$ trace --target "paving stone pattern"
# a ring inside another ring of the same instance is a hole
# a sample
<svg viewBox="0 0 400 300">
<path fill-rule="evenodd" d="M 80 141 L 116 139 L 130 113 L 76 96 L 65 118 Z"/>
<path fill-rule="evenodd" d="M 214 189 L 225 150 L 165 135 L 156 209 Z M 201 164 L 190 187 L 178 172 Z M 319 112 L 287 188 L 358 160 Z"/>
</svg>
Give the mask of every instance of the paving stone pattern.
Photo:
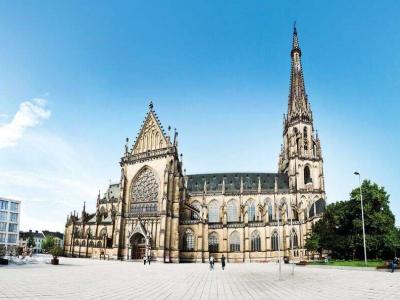
<svg viewBox="0 0 400 300">
<path fill-rule="evenodd" d="M 153 263 L 149 266 L 142 263 L 65 258 L 60 258 L 61 265 L 57 266 L 42 263 L 19 266 L 0 266 L 0 298 L 35 299 L 195 299 L 357 299 L 400 299 L 400 272 L 395 273 L 371 271 L 330 269 L 326 268 L 296 267 L 294 276 L 291 275 L 291 266 L 283 265 L 282 272 L 282 280 L 278 281 L 278 267 L 277 263 L 228 264 L 224 272 L 218 263 L 214 271 L 210 271 L 208 264 L 169 264 Z"/>
</svg>

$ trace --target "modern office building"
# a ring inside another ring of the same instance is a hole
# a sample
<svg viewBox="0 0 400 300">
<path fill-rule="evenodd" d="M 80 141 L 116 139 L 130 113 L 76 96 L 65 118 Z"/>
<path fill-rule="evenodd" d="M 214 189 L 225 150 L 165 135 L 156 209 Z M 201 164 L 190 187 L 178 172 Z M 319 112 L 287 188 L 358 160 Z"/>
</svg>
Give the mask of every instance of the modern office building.
<svg viewBox="0 0 400 300">
<path fill-rule="evenodd" d="M 20 201 L 2 197 L 0 197 L 0 248 L 3 248 L 8 253 L 12 251 L 18 247 L 19 243 L 19 238 L 18 231 L 19 233 L 20 213 Z"/>
</svg>

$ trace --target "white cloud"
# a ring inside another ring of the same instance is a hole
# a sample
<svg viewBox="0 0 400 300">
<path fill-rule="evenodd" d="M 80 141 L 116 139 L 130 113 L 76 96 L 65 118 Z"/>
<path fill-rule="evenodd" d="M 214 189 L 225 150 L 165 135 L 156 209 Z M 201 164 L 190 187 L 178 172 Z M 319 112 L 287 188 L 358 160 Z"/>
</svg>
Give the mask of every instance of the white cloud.
<svg viewBox="0 0 400 300">
<path fill-rule="evenodd" d="M 92 150 L 87 148 L 83 145 L 67 139 L 61 135 L 46 131 L 29 131 L 12 151 L 6 151 L 0 157 L 0 195 L 22 201 L 21 210 L 21 229 L 26 230 L 30 229 L 37 230 L 47 229 L 52 230 L 63 230 L 67 214 L 74 210 L 81 211 L 83 201 L 87 201 L 87 210 L 93 211 L 96 201 L 97 194 L 100 187 L 104 191 L 107 181 L 104 175 L 112 173 L 109 169 L 105 169 L 92 154 Z M 110 165 L 111 169 L 118 175 L 118 165 Z M 29 156 L 25 150 L 29 148 Z"/>
<path fill-rule="evenodd" d="M 21 103 L 19 109 L 10 122 L 2 125 L 0 125 L 0 149 L 15 146 L 18 141 L 25 133 L 26 129 L 37 126 L 41 121 L 49 118 L 51 114 L 51 110 L 46 109 L 47 100 L 40 98 L 35 98 L 30 101 L 26 101 Z"/>
</svg>

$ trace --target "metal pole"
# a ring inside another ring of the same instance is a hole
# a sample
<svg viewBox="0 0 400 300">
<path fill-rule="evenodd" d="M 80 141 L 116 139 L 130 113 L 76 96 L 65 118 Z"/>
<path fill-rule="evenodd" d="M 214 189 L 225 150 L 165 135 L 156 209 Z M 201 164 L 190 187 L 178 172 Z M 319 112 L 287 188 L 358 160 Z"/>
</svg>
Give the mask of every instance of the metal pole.
<svg viewBox="0 0 400 300">
<path fill-rule="evenodd" d="M 279 280 L 281 280 L 281 260 L 280 239 L 280 224 L 279 220 L 280 216 L 280 208 L 278 204 L 277 208 L 278 214 L 277 222 L 278 230 L 278 253 L 279 269 Z"/>
<path fill-rule="evenodd" d="M 291 214 L 292 212 L 291 219 L 291 242 L 292 258 L 292 273 L 290 274 L 294 275 L 294 251 L 293 234 L 293 209 L 291 206 Z"/>
<path fill-rule="evenodd" d="M 361 206 L 362 222 L 363 236 L 363 240 L 364 254 L 365 266 L 367 266 L 367 257 L 366 248 L 365 231 L 364 215 L 363 208 L 363 202 L 362 189 L 361 180 L 361 176 L 359 173 L 359 184 L 360 192 Z"/>
<path fill-rule="evenodd" d="M 279 220 L 280 218 L 280 214 L 279 210 L 280 208 L 278 204 L 277 206 L 276 199 L 277 181 L 277 177 L 275 177 L 274 197 L 275 207 L 276 208 L 275 215 L 278 211 L 277 223 L 278 231 L 278 253 L 279 271 L 279 280 L 282 280 L 281 273 L 281 261 L 280 244 L 280 224 Z"/>
</svg>

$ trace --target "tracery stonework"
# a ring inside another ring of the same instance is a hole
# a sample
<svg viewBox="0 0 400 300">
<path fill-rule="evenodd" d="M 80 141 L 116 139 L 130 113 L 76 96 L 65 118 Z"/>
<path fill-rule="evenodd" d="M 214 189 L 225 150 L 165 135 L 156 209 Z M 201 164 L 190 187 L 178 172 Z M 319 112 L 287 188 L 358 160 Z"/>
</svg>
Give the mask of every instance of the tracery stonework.
<svg viewBox="0 0 400 300">
<path fill-rule="evenodd" d="M 311 107 L 306 93 L 301 62 L 301 53 L 296 28 L 293 33 L 288 111 L 283 120 L 282 142 L 277 173 L 222 173 L 186 175 L 178 148 L 178 133 L 165 132 L 151 103 L 136 141 L 131 144 L 127 138 L 124 154 L 120 161 L 121 173 L 120 182 L 110 185 L 104 195 L 98 195 L 95 213 L 87 213 L 84 206 L 81 214 L 71 214 L 67 219 L 64 249 L 66 255 L 82 257 L 89 257 L 128 260 L 141 259 L 145 256 L 161 262 L 207 262 L 211 255 L 218 261 L 224 255 L 229 262 L 276 261 L 279 256 L 287 256 L 297 261 L 312 258 L 305 248 L 306 240 L 312 230 L 312 226 L 322 215 L 326 207 L 322 152 L 320 140 L 314 129 Z"/>
<path fill-rule="evenodd" d="M 157 180 L 153 172 L 149 169 L 144 169 L 146 170 L 142 171 L 136 180 L 133 184 L 132 189 L 132 203 L 143 202 L 153 202 L 157 201 L 159 187 L 158 186 Z"/>
</svg>

